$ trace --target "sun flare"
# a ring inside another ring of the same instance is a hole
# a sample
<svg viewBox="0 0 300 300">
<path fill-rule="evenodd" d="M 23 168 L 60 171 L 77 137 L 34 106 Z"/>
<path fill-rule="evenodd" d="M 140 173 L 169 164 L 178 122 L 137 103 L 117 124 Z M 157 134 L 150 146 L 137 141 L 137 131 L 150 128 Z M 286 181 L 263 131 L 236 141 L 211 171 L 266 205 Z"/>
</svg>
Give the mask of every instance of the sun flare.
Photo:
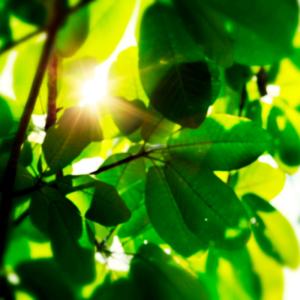
<svg viewBox="0 0 300 300">
<path fill-rule="evenodd" d="M 109 60 L 100 65 L 95 68 L 94 72 L 93 77 L 86 80 L 83 83 L 80 90 L 81 98 L 80 105 L 85 106 L 87 105 L 92 106 L 97 105 L 105 101 L 106 97 L 108 94 L 108 73 L 110 66 Z"/>
</svg>

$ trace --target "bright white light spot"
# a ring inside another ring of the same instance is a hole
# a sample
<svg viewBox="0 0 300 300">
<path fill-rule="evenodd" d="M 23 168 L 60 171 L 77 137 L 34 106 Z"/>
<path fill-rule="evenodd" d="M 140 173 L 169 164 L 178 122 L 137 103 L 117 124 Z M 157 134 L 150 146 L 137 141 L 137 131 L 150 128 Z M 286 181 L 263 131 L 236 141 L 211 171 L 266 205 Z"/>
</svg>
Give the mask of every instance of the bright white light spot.
<svg viewBox="0 0 300 300">
<path fill-rule="evenodd" d="M 109 70 L 112 64 L 116 59 L 120 52 L 121 52 L 129 47 L 138 45 L 137 44 L 135 36 L 135 31 L 139 10 L 140 4 L 138 0 L 132 17 L 122 38 L 120 42 L 110 57 L 103 63 L 96 67 L 94 72 L 94 76 L 83 83 L 81 89 L 81 98 L 80 105 L 83 106 L 88 105 L 93 106 L 104 102 L 109 99 L 108 97 L 108 76 Z"/>
<path fill-rule="evenodd" d="M 108 75 L 109 69 L 111 64 L 109 60 L 96 67 L 94 71 L 94 76 L 83 83 L 81 89 L 81 99 L 80 105 L 84 106 L 87 105 L 93 106 L 105 101 L 106 97 L 108 93 Z"/>
<path fill-rule="evenodd" d="M 261 97 L 261 101 L 267 104 L 272 104 L 273 102 L 273 97 L 269 95 L 264 95 L 266 96 Z"/>
<path fill-rule="evenodd" d="M 260 156 L 258 160 L 263 163 L 265 163 L 269 165 L 274 168 L 278 168 L 278 164 L 277 163 L 271 155 L 267 154 L 265 155 Z"/>
<path fill-rule="evenodd" d="M 253 217 L 250 219 L 250 223 L 254 225 L 258 222 L 257 221 L 255 217 Z"/>
<path fill-rule="evenodd" d="M 93 173 L 91 172 L 96 171 L 103 162 L 104 161 L 102 158 L 98 157 L 93 157 L 95 158 L 89 158 L 83 159 L 78 162 L 73 164 L 72 167 L 72 175 L 79 175 Z"/>
<path fill-rule="evenodd" d="M 12 285 L 16 285 L 20 284 L 20 278 L 16 275 L 18 274 L 12 273 L 11 273 L 7 275 L 7 278 L 8 282 L 12 284 Z"/>
<path fill-rule="evenodd" d="M 13 68 L 17 55 L 17 53 L 18 52 L 14 51 L 8 56 L 6 64 L 0 75 L 0 93 L 5 96 L 10 97 L 8 98 L 15 99 L 16 97 L 13 88 L 13 75 L 12 77 L 13 72 Z"/>
<path fill-rule="evenodd" d="M 148 243 L 148 240 L 144 240 L 143 243 L 145 245 L 149 244 Z"/>
<path fill-rule="evenodd" d="M 46 116 L 48 115 L 44 114 L 45 115 L 39 115 L 33 114 L 32 117 L 32 121 L 35 126 L 41 129 L 43 129 L 45 127 L 46 121 Z"/>
<path fill-rule="evenodd" d="M 204 221 L 207 222 L 208 220 L 208 218 L 205 218 Z"/>
<path fill-rule="evenodd" d="M 107 263 L 106 262 L 106 259 L 105 258 L 101 253 L 97 252 L 95 254 L 95 260 L 100 263 L 103 264 Z"/>
<path fill-rule="evenodd" d="M 163 250 L 165 251 L 164 252 L 169 255 L 171 254 L 171 249 L 167 248 Z"/>
<path fill-rule="evenodd" d="M 46 134 L 44 131 L 40 131 L 38 132 L 31 132 L 28 137 L 28 141 L 33 143 L 42 144 L 43 144 Z"/>
<path fill-rule="evenodd" d="M 268 85 L 267 88 L 267 94 L 272 97 L 278 97 L 280 94 L 280 86 L 274 85 Z"/>
<path fill-rule="evenodd" d="M 100 253 L 96 253 L 95 256 L 96 261 L 102 264 L 106 264 L 109 270 L 122 271 L 127 272 L 129 269 L 130 262 L 132 258 L 132 256 L 130 256 L 124 253 L 124 250 L 120 241 L 118 237 L 114 236 L 113 241 L 109 251 L 111 251 L 111 254 L 107 257 Z"/>
</svg>

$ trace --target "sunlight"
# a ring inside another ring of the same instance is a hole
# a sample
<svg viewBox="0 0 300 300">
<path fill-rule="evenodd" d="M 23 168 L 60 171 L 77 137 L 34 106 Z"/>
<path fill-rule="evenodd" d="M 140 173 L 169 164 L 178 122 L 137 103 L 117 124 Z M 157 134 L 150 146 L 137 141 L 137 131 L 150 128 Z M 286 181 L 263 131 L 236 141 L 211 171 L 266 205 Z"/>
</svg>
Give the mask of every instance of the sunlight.
<svg viewBox="0 0 300 300">
<path fill-rule="evenodd" d="M 100 65 L 95 68 L 94 73 L 94 77 L 87 80 L 83 83 L 80 91 L 81 93 L 81 98 L 80 105 L 84 106 L 89 105 L 93 106 L 104 102 L 108 93 L 108 75 L 109 69 L 111 65 L 110 58 L 107 61 Z"/>
<path fill-rule="evenodd" d="M 80 90 L 81 98 L 80 105 L 83 106 L 90 105 L 88 106 L 93 106 L 105 103 L 108 98 L 109 90 L 108 86 L 109 74 L 109 70 L 112 64 L 120 53 L 127 48 L 132 46 L 136 46 L 137 44 L 135 36 L 135 27 L 137 20 L 139 8 L 140 3 L 137 1 L 136 7 L 132 17 L 128 25 L 124 35 L 116 48 L 109 58 L 103 63 L 97 66 L 94 71 L 94 76 L 83 83 Z"/>
</svg>

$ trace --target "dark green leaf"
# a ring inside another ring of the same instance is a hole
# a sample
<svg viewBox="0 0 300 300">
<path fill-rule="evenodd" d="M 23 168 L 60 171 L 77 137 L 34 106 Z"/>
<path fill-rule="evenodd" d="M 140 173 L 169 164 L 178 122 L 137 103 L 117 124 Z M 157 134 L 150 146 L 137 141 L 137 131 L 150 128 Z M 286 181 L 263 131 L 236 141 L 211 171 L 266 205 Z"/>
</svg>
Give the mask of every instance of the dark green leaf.
<svg viewBox="0 0 300 300">
<path fill-rule="evenodd" d="M 268 119 L 268 129 L 274 139 L 274 150 L 273 154 L 278 155 L 279 159 L 285 164 L 291 166 L 296 166 L 300 165 L 300 133 L 296 129 L 294 125 L 282 109 L 276 106 L 271 109 Z M 300 113 L 298 118 L 300 121 Z"/>
<path fill-rule="evenodd" d="M 138 290 L 136 286 L 135 286 L 133 282 L 125 279 L 121 279 L 112 283 L 105 283 L 100 286 L 93 294 L 90 300 L 115 300 L 119 299 L 130 300 L 139 300 L 141 299 L 138 294 Z"/>
<path fill-rule="evenodd" d="M 172 162 L 172 164 L 163 168 L 154 167 L 150 169 L 147 180 L 146 191 L 146 206 L 150 220 L 154 227 L 162 238 L 172 246 L 175 250 L 184 255 L 190 255 L 201 249 L 205 249 L 210 245 L 217 245 L 221 247 L 235 247 L 239 246 L 245 242 L 249 236 L 248 222 L 242 205 L 232 190 L 210 171 L 202 167 L 198 167 L 194 165 L 176 162 Z"/>
<path fill-rule="evenodd" d="M 69 17 L 64 25 L 60 30 L 57 37 L 56 42 L 56 48 L 59 54 L 64 57 L 72 56 L 81 46 L 85 41 L 88 35 L 89 29 L 89 7 L 84 7 L 77 12 L 73 14 Z"/>
<path fill-rule="evenodd" d="M 118 236 L 122 238 L 127 237 L 134 237 L 138 235 L 149 228 L 150 224 L 150 223 L 146 210 L 145 206 L 141 206 L 141 207 L 135 210 L 132 214 L 132 216 L 129 221 L 122 225 L 122 226 L 118 232 Z"/>
<path fill-rule="evenodd" d="M 102 132 L 99 124 L 97 115 L 88 108 L 78 107 L 74 107 L 65 111 L 58 123 L 58 127 L 51 127 L 48 131 L 43 146 L 43 151 L 48 165 L 53 172 L 57 171 L 63 168 L 73 161 L 81 152 L 84 148 L 94 141 L 100 141 L 102 138 Z"/>
<path fill-rule="evenodd" d="M 168 152 L 172 157 L 176 157 L 195 163 L 204 164 L 209 168 L 213 170 L 228 170 L 237 169 L 247 165 L 256 160 L 268 148 L 270 140 L 269 135 L 262 129 L 254 123 L 242 118 L 226 115 L 214 115 L 205 121 L 199 129 L 195 130 L 186 129 L 182 130 L 170 137 L 168 144 Z"/>
<path fill-rule="evenodd" d="M 97 182 L 95 186 L 95 191 L 90 208 L 86 213 L 86 217 L 91 220 L 105 226 L 115 226 L 121 223 L 125 222 L 130 218 L 131 214 L 129 210 L 118 193 L 114 187 L 110 185 L 103 182 Z"/>
<path fill-rule="evenodd" d="M 168 119 L 187 127 L 198 127 L 205 117 L 209 106 L 219 93 L 219 76 L 218 71 L 210 62 L 206 61 L 200 48 L 193 41 L 183 27 L 179 19 L 171 8 L 167 6 L 159 4 L 155 4 L 148 9 L 144 15 L 141 27 L 141 34 L 139 46 L 140 68 L 140 74 L 144 88 L 150 99 L 151 104 Z"/>
<path fill-rule="evenodd" d="M 39 224 L 39 228 L 45 229 L 45 224 L 41 225 L 43 215 L 48 225 L 47 232 L 48 232 L 54 257 L 63 271 L 67 273 L 76 283 L 85 284 L 91 281 L 94 277 L 94 252 L 92 248 L 84 248 L 79 244 L 79 240 L 82 234 L 82 219 L 76 206 L 70 201 L 62 196 L 56 191 L 52 189 L 47 189 L 42 191 L 47 194 L 46 196 L 38 201 L 47 202 L 43 204 L 40 217 L 35 217 L 35 223 Z M 50 197 L 46 200 L 47 195 Z M 49 212 L 45 212 L 47 208 Z"/>
<path fill-rule="evenodd" d="M 16 271 L 21 280 L 22 288 L 32 293 L 39 299 L 51 300 L 55 299 L 62 300 L 71 299 L 69 300 L 75 299 L 75 297 L 70 284 L 62 272 L 54 261 L 50 259 L 39 259 L 34 261 L 26 262 L 21 264 L 17 267 Z"/>
<path fill-rule="evenodd" d="M 0 139 L 6 136 L 8 136 L 12 128 L 13 124 L 14 124 L 13 119 L 8 103 L 5 99 L 0 96 Z"/>
<path fill-rule="evenodd" d="M 144 192 L 146 175 L 145 168 L 145 161 L 141 158 L 136 160 L 117 166 L 99 174 L 97 176 L 98 179 L 116 187 L 120 195 L 124 200 L 128 208 L 132 211 L 138 207 L 142 201 Z M 103 167 L 115 164 L 124 159 L 130 157 L 130 154 L 121 153 L 110 156 L 103 164 Z"/>
<path fill-rule="evenodd" d="M 242 92 L 241 91 L 246 82 L 250 79 L 252 74 L 251 69 L 247 66 L 242 65 L 238 64 L 234 64 L 234 65 L 230 67 L 225 70 L 225 74 L 226 80 L 230 87 L 238 92 Z"/>
<path fill-rule="evenodd" d="M 174 0 L 179 15 L 181 15 L 186 27 L 193 36 L 197 42 L 204 46 L 206 51 L 209 56 L 223 63 L 229 63 L 233 60 L 241 64 L 256 65 L 270 64 L 290 54 L 292 47 L 292 43 L 298 19 L 298 6 L 296 0 L 280 1 L 282 0 L 268 0 L 264 1 L 256 0 L 233 1 L 229 0 L 206 0 L 202 1 L 194 0 Z M 272 11 L 272 7 L 276 7 L 276 11 Z"/>
<path fill-rule="evenodd" d="M 122 98 L 114 98 L 110 105 L 110 109 L 113 119 L 115 123 L 119 129 L 123 134 L 128 135 L 140 128 L 142 124 L 145 117 L 146 106 L 142 101 L 137 99 L 132 101 L 127 100 Z"/>
<path fill-rule="evenodd" d="M 207 290 L 203 283 L 201 282 L 195 277 L 183 269 L 176 265 L 174 261 L 159 248 L 153 244 L 145 245 L 140 248 L 138 253 L 131 262 L 130 278 L 135 282 L 141 296 L 139 299 L 154 299 L 161 300 L 166 299 L 179 300 L 183 299 L 188 300 L 195 300 L 200 299 L 204 300 L 209 298 Z"/>
<path fill-rule="evenodd" d="M 11 287 L 8 281 L 5 277 L 1 275 L 0 278 L 0 299 L 7 300 L 14 300 L 15 298 L 15 294 L 14 296 L 12 285 Z"/>
</svg>

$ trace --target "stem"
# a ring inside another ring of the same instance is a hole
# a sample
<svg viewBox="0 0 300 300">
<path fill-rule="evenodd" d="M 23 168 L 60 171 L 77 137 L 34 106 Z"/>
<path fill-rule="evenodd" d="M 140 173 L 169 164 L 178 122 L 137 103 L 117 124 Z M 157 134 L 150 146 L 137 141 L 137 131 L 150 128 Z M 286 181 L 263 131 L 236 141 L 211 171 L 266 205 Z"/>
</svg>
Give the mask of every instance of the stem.
<svg viewBox="0 0 300 300">
<path fill-rule="evenodd" d="M 125 164 L 142 157 L 147 157 L 150 153 L 154 151 L 155 150 L 150 150 L 146 151 L 144 150 L 134 155 L 130 156 L 123 159 L 114 163 L 100 167 L 95 171 L 90 174 L 93 175 L 99 174 L 112 168 L 117 167 L 123 164 Z"/>
<path fill-rule="evenodd" d="M 47 37 L 35 75 L 30 91 L 22 116 L 19 125 L 19 127 L 14 140 L 8 161 L 4 174 L 1 186 L 2 193 L 0 203 L 0 270 L 3 266 L 4 256 L 7 244 L 9 229 L 10 229 L 13 207 L 14 186 L 15 184 L 17 170 L 17 166 L 21 150 L 21 148 L 26 136 L 26 131 L 28 127 L 30 120 L 37 98 L 52 50 L 56 35 L 62 20 L 62 16 L 58 15 L 53 21 L 49 29 Z"/>
<path fill-rule="evenodd" d="M 149 154 L 155 151 L 156 150 L 147 150 L 149 151 L 144 151 L 140 152 L 135 155 L 130 156 L 123 159 L 114 163 L 100 167 L 99 169 L 90 174 L 91 175 L 95 175 L 109 170 L 130 162 L 140 158 L 143 157 L 148 157 Z M 55 181 L 48 183 L 43 183 L 39 181 L 38 183 L 33 186 L 18 192 L 14 193 L 14 196 L 17 197 L 24 196 L 39 190 L 40 189 L 45 186 L 47 186 L 55 188 L 56 186 L 56 181 Z M 92 182 L 85 183 L 81 185 L 76 186 L 72 188 L 71 192 L 79 191 L 84 189 L 89 188 L 94 186 L 95 181 L 90 181 Z M 29 217 L 29 211 L 27 208 L 13 223 L 14 226 L 18 226 L 28 215 Z M 73 176 L 76 177 L 78 176 Z"/>
<path fill-rule="evenodd" d="M 45 131 L 47 131 L 51 126 L 55 125 L 56 121 L 57 107 L 56 103 L 58 91 L 57 87 L 58 71 L 58 67 L 59 61 L 57 53 L 53 53 L 50 59 L 48 69 L 48 93 L 47 112 L 47 116 L 46 120 Z"/>
<path fill-rule="evenodd" d="M 268 75 L 266 71 L 262 66 L 257 74 L 257 86 L 261 97 L 267 95 L 267 91 Z"/>
</svg>

